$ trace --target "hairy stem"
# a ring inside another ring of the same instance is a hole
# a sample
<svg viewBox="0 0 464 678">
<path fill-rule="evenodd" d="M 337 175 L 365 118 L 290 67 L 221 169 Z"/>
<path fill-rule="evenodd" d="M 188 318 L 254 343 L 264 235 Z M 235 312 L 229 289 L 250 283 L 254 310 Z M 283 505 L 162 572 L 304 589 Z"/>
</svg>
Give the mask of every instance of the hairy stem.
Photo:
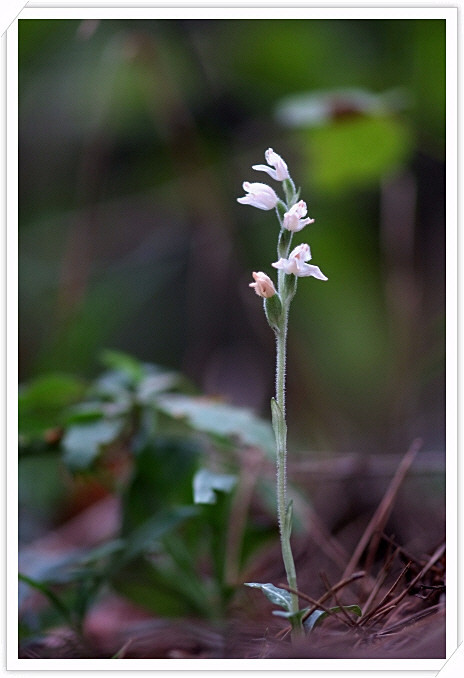
<svg viewBox="0 0 464 678">
<path fill-rule="evenodd" d="M 291 528 L 291 508 L 287 501 L 287 432 L 285 412 L 285 383 L 286 357 L 289 299 L 283 299 L 283 310 L 280 325 L 276 333 L 276 394 L 275 401 L 277 406 L 273 406 L 273 424 L 276 441 L 277 455 L 277 509 L 282 555 L 287 577 L 288 584 L 291 589 L 297 590 L 296 571 L 290 542 Z M 291 604 L 292 612 L 296 613 L 299 609 L 298 596 L 292 592 Z M 301 623 L 296 625 L 301 629 Z"/>
</svg>

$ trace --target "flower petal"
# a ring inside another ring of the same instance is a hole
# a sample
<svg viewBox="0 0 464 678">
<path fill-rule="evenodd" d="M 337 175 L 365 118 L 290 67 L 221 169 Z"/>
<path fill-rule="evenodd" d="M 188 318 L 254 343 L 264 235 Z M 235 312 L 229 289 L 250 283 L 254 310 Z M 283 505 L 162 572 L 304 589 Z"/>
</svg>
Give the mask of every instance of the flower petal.
<svg viewBox="0 0 464 678">
<path fill-rule="evenodd" d="M 252 183 L 244 181 L 243 186 L 244 190 L 249 194 L 236 200 L 242 204 L 249 204 L 263 210 L 271 210 L 276 206 L 279 199 L 274 190 L 266 184 L 255 182 Z"/>
<path fill-rule="evenodd" d="M 272 148 L 268 148 L 265 153 L 265 158 L 267 163 L 275 168 L 276 180 L 283 181 L 289 178 L 289 174 L 287 165 L 280 155 L 275 152 Z"/>
<path fill-rule="evenodd" d="M 263 171 L 265 172 L 274 179 L 277 180 L 277 175 L 276 170 L 269 167 L 265 165 L 253 165 L 252 168 L 253 169 L 257 171 Z"/>
<path fill-rule="evenodd" d="M 327 281 L 328 279 L 321 271 L 318 266 L 312 265 L 303 262 L 299 268 L 298 277 L 307 277 L 311 276 L 316 278 L 320 280 Z"/>
</svg>

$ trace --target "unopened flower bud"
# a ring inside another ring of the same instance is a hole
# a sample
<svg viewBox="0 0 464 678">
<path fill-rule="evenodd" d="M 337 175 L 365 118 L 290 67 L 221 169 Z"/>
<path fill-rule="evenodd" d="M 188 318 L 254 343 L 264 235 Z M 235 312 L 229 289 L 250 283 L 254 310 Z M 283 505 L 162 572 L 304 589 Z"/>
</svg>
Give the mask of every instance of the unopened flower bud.
<svg viewBox="0 0 464 678">
<path fill-rule="evenodd" d="M 255 282 L 248 284 L 255 289 L 256 294 L 266 299 L 270 298 L 276 294 L 276 292 L 273 281 L 266 274 L 262 272 L 253 272 L 253 277 Z"/>
</svg>

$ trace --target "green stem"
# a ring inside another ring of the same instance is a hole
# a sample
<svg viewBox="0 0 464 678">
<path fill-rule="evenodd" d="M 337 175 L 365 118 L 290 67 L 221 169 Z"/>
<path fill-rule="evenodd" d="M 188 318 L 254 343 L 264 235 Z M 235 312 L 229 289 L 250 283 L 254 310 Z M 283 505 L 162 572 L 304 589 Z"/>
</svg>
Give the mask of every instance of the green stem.
<svg viewBox="0 0 464 678">
<path fill-rule="evenodd" d="M 276 332 L 276 394 L 275 401 L 278 407 L 273 407 L 273 424 L 276 440 L 277 456 L 277 509 L 282 555 L 289 587 L 297 591 L 297 583 L 295 566 L 290 542 L 291 528 L 291 518 L 289 505 L 287 501 L 287 432 L 285 412 L 285 387 L 286 353 L 289 303 L 292 299 L 284 296 L 282 300 L 282 310 L 281 321 Z M 299 610 L 298 598 L 297 594 L 291 594 L 291 613 L 295 613 Z M 283 272 L 279 277 L 279 289 L 283 290 L 285 281 Z M 298 633 L 301 629 L 301 622 L 297 622 L 296 629 L 294 623 L 294 632 Z"/>
</svg>

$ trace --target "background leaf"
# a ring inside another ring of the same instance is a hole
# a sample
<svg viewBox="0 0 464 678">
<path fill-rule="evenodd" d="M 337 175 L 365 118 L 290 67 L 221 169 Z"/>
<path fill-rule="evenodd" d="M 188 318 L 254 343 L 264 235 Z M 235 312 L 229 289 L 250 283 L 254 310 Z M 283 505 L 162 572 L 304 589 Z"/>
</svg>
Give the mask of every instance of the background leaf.
<svg viewBox="0 0 464 678">
<path fill-rule="evenodd" d="M 62 441 L 62 445 L 64 452 L 64 460 L 67 466 L 74 471 L 86 469 L 96 460 L 103 446 L 107 445 L 114 441 L 121 432 L 124 426 L 124 421 L 120 419 L 102 419 L 98 420 L 71 426 L 66 432 Z"/>
<path fill-rule="evenodd" d="M 157 406 L 161 411 L 175 418 L 184 418 L 191 427 L 199 431 L 204 432 L 224 440 L 237 440 L 243 445 L 259 447 L 273 457 L 275 446 L 271 425 L 260 419 L 247 409 L 225 404 L 203 397 L 195 397 L 178 394 L 169 394 L 158 399 Z"/>
<path fill-rule="evenodd" d="M 229 493 L 237 482 L 237 477 L 229 474 L 222 474 L 214 473 L 206 469 L 200 469 L 195 475 L 193 479 L 193 495 L 195 504 L 215 504 L 217 498 L 215 492 L 221 492 Z"/>
<path fill-rule="evenodd" d="M 41 436 L 47 429 L 62 425 L 64 421 L 66 408 L 75 403 L 84 395 L 85 383 L 80 379 L 71 375 L 57 374 L 48 374 L 37 378 L 26 385 L 22 385 L 19 390 L 19 434 L 30 437 Z"/>
</svg>

